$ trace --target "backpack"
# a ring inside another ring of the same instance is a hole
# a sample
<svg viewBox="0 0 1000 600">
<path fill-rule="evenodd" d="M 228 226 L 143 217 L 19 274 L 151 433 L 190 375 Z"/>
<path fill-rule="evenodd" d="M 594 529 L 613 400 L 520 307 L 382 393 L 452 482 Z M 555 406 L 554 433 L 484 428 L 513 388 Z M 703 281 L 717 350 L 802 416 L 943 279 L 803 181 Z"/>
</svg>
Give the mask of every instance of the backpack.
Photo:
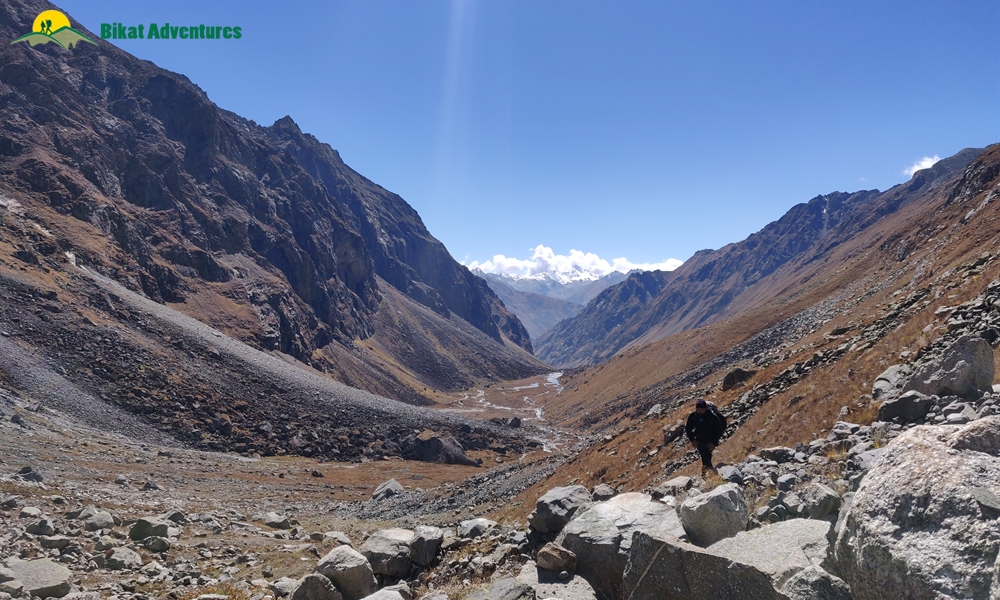
<svg viewBox="0 0 1000 600">
<path fill-rule="evenodd" d="M 707 412 L 711 413 L 718 419 L 721 424 L 720 433 L 719 431 L 720 438 L 724 433 L 728 426 L 727 419 L 723 414 L 715 403 L 711 401 L 706 401 L 707 406 L 706 408 Z"/>
</svg>

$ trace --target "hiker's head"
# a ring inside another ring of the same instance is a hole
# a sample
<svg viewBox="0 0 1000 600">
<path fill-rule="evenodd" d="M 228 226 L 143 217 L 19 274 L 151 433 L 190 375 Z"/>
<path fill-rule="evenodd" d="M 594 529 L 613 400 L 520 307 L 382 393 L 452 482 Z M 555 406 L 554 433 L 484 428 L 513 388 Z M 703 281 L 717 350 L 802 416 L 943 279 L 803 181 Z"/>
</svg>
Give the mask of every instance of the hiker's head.
<svg viewBox="0 0 1000 600">
<path fill-rule="evenodd" d="M 696 402 L 695 409 L 696 407 L 696 412 L 700 414 L 705 412 L 707 409 L 707 402 L 703 399 L 701 399 Z"/>
</svg>

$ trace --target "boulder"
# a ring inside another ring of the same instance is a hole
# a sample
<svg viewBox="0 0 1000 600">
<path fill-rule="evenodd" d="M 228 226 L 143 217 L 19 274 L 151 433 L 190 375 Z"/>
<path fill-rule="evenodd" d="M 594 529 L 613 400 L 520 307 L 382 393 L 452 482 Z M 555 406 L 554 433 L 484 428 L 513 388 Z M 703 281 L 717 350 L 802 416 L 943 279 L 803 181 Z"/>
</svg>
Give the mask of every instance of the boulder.
<svg viewBox="0 0 1000 600">
<path fill-rule="evenodd" d="M 853 600 L 850 588 L 844 581 L 830 574 L 818 566 L 813 565 L 804 569 L 793 576 L 782 586 L 781 591 L 791 600 Z"/>
<path fill-rule="evenodd" d="M 718 487 L 704 494 L 687 498 L 679 507 L 680 520 L 691 542 L 698 546 L 707 547 L 725 538 L 733 536 L 746 529 L 748 521 L 748 509 L 742 490 L 738 485 L 730 483 Z"/>
<path fill-rule="evenodd" d="M 999 449 L 988 441 L 1000 425 L 1000 417 L 989 417 L 960 428 L 949 426 L 918 426 L 904 432 L 885 447 L 885 453 L 862 481 L 837 538 L 836 555 L 839 572 L 859 600 L 875 598 L 985 598 L 989 595 L 1000 545 L 1000 522 L 985 493 L 976 494 L 977 488 L 983 488 L 993 496 L 1000 491 L 1000 452 L 989 453 L 980 450 Z"/>
<path fill-rule="evenodd" d="M 745 370 L 741 368 L 736 368 L 725 375 L 723 382 L 723 391 L 727 391 L 743 384 L 751 379 L 756 373 L 756 371 L 749 370 Z"/>
<path fill-rule="evenodd" d="M 43 517 L 35 522 L 27 525 L 26 532 L 33 535 L 48 536 L 54 535 L 55 532 L 54 523 L 50 517 Z"/>
<path fill-rule="evenodd" d="M 429 565 L 435 559 L 444 539 L 444 531 L 440 528 L 429 526 L 418 526 L 414 532 L 414 536 L 411 541 L 409 549 L 409 559 L 416 564 L 423 566 Z"/>
<path fill-rule="evenodd" d="M 476 462 L 466 456 L 460 444 L 451 435 L 440 435 L 428 429 L 417 435 L 408 438 L 401 443 L 403 458 L 428 462 L 477 466 Z"/>
<path fill-rule="evenodd" d="M 759 453 L 761 458 L 765 461 L 773 461 L 779 464 L 787 463 L 793 460 L 795 455 L 794 449 L 785 447 L 774 447 L 770 448 L 761 449 Z"/>
<path fill-rule="evenodd" d="M 676 496 L 692 488 L 694 482 L 692 478 L 687 476 L 678 476 L 663 483 L 653 490 L 653 497 L 672 496 Z"/>
<path fill-rule="evenodd" d="M 556 543 L 577 555 L 577 572 L 593 586 L 598 597 L 604 600 L 611 600 L 620 594 L 622 574 L 625 568 L 634 532 L 640 530 L 678 539 L 685 537 L 684 529 L 674 510 L 661 502 L 655 502 L 649 495 L 637 493 L 624 493 L 604 502 L 597 503 L 579 512 L 566 526 L 557 538 Z"/>
<path fill-rule="evenodd" d="M 569 550 L 551 542 L 538 551 L 537 558 L 537 564 L 539 568 L 549 571 L 575 573 L 577 564 L 577 559 L 575 554 Z"/>
<path fill-rule="evenodd" d="M 377 583 L 370 563 L 364 556 L 347 545 L 341 545 L 327 553 L 318 563 L 315 572 L 323 575 L 330 579 L 342 594 L 345 600 L 358 600 L 374 593 L 377 589 Z"/>
<path fill-rule="evenodd" d="M 802 502 L 802 514 L 810 519 L 822 519 L 830 515 L 836 515 L 841 506 L 841 498 L 836 492 L 828 487 L 814 481 L 799 490 L 798 495 Z"/>
<path fill-rule="evenodd" d="M 146 517 L 138 520 L 132 527 L 129 533 L 130 540 L 142 540 L 151 536 L 164 537 L 169 537 L 170 529 L 173 524 L 172 522 L 156 517 Z"/>
<path fill-rule="evenodd" d="M 83 520 L 85 531 L 98 531 L 108 529 L 112 529 L 115 525 L 114 517 L 110 513 L 102 511 L 97 511 L 92 515 Z"/>
<path fill-rule="evenodd" d="M 728 599 L 785 600 L 784 596 L 775 590 L 769 576 L 752 565 L 741 563 L 680 541 L 672 537 L 641 531 L 635 531 L 619 596 L 632 600 L 713 600 Z"/>
<path fill-rule="evenodd" d="M 498 527 L 498 523 L 489 519 L 481 518 L 477 518 L 460 522 L 457 532 L 459 538 L 478 538 L 494 528 Z"/>
<path fill-rule="evenodd" d="M 414 537 L 414 531 L 398 528 L 375 531 L 358 550 L 368 560 L 374 573 L 380 574 L 395 578 L 402 578 L 409 574 L 412 564 L 409 558 L 410 544 Z"/>
<path fill-rule="evenodd" d="M 550 489 L 537 500 L 535 509 L 528 519 L 530 525 L 538 531 L 545 533 L 558 534 L 580 507 L 592 500 L 591 494 L 582 484 Z"/>
<path fill-rule="evenodd" d="M 372 500 L 379 501 L 403 493 L 404 489 L 400 483 L 394 479 L 391 479 L 377 486 L 372 495 Z"/>
<path fill-rule="evenodd" d="M 682 420 L 678 420 L 671 424 L 665 425 L 663 428 L 663 435 L 664 445 L 670 444 L 681 437 L 685 433 L 686 423 Z"/>
<path fill-rule="evenodd" d="M 969 400 L 978 400 L 986 391 L 991 391 L 994 375 L 994 360 L 993 349 L 987 341 L 978 335 L 966 335 L 953 342 L 938 359 L 930 361 L 916 369 L 912 378 L 904 387 L 904 391 L 914 390 L 924 394 L 942 396 L 957 395 Z"/>
<path fill-rule="evenodd" d="M 531 587 L 534 591 L 537 598 L 557 598 L 561 600 L 597 600 L 594 590 L 586 580 L 578 576 L 572 576 L 561 580 L 556 572 L 539 569 L 534 562 L 528 561 L 522 568 L 517 578 L 517 582 Z"/>
<path fill-rule="evenodd" d="M 150 536 L 143 541 L 143 545 L 148 551 L 160 553 L 168 551 L 171 547 L 169 539 L 157 536 Z"/>
<path fill-rule="evenodd" d="M 738 534 L 734 537 L 724 539 L 708 547 L 706 551 L 756 568 L 770 577 L 776 588 L 785 584 L 790 578 L 804 569 L 814 565 L 829 568 L 834 566 L 829 535 L 833 525 L 826 521 L 795 519 L 768 525 Z"/>
<path fill-rule="evenodd" d="M 725 481 L 737 484 L 742 484 L 744 480 L 743 474 L 738 467 L 730 465 L 719 466 L 717 470 L 720 477 Z"/>
<path fill-rule="evenodd" d="M 408 600 L 408 597 L 403 595 L 399 590 L 384 588 L 364 598 L 363 600 Z"/>
<path fill-rule="evenodd" d="M 910 378 L 913 370 L 907 365 L 892 365 L 876 378 L 871 392 L 873 400 L 878 401 L 883 401 L 894 398 L 899 395 L 900 391 Z"/>
<path fill-rule="evenodd" d="M 62 549 L 68 546 L 71 540 L 64 536 L 45 536 L 38 539 L 42 547 L 48 549 Z"/>
<path fill-rule="evenodd" d="M 277 580 L 269 584 L 270 590 L 274 593 L 276 597 L 287 597 L 299 584 L 299 580 L 294 579 L 287 577 L 282 577 Z"/>
<path fill-rule="evenodd" d="M 908 423 L 924 418 L 934 403 L 927 395 L 915 390 L 905 392 L 897 398 L 885 401 L 879 406 L 877 417 L 879 421 L 892 421 L 898 418 L 901 423 Z"/>
<path fill-rule="evenodd" d="M 323 533 L 323 541 L 333 541 L 341 545 L 345 545 L 353 547 L 349 537 L 344 532 L 338 531 L 330 531 Z"/>
<path fill-rule="evenodd" d="M 506 578 L 497 580 L 476 589 L 465 596 L 462 600 L 535 600 L 536 596 L 534 591 L 531 587 L 512 578 Z"/>
<path fill-rule="evenodd" d="M 70 593 L 72 572 L 66 567 L 47 558 L 34 560 L 23 560 L 11 557 L 0 562 L 0 591 L 18 597 L 25 593 L 33 597 L 47 598 L 51 597 L 60 598 Z"/>
<path fill-rule="evenodd" d="M 263 522 L 269 527 L 277 529 L 289 529 L 291 526 L 290 521 L 288 517 L 274 512 L 269 512 L 263 515 Z"/>
<path fill-rule="evenodd" d="M 107 568 L 113 570 L 125 570 L 138 568 L 142 566 L 142 560 L 140 555 L 129 548 L 123 547 L 116 547 L 107 551 L 106 558 Z"/>
<path fill-rule="evenodd" d="M 618 492 L 611 486 L 605 483 L 595 486 L 591 493 L 591 496 L 594 501 L 603 501 L 608 500 L 615 496 Z"/>
<path fill-rule="evenodd" d="M 287 596 L 288 600 L 342 600 L 342 595 L 328 578 L 322 575 L 313 573 L 303 577 Z"/>
</svg>

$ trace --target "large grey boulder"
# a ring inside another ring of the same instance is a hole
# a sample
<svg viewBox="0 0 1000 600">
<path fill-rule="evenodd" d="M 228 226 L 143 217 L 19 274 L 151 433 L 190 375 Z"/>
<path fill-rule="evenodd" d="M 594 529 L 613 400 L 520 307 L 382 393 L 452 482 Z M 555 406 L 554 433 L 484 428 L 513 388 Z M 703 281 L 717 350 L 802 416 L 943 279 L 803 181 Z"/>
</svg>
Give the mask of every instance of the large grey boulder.
<svg viewBox="0 0 1000 600">
<path fill-rule="evenodd" d="M 885 401 L 879 406 L 877 417 L 879 421 L 891 421 L 898 419 L 903 423 L 913 422 L 926 416 L 934 403 L 927 395 L 915 390 L 910 390 L 905 392 L 897 398 Z"/>
<path fill-rule="evenodd" d="M 684 529 L 675 511 L 665 504 L 653 501 L 649 495 L 638 493 L 624 493 L 605 502 L 597 503 L 577 513 L 576 517 L 567 524 L 556 540 L 557 544 L 577 555 L 577 573 L 585 578 L 593 587 L 598 597 L 603 600 L 616 599 L 620 593 L 621 579 L 629 554 L 633 533 L 640 530 L 678 539 L 685 537 Z"/>
<path fill-rule="evenodd" d="M 23 592 L 33 597 L 47 598 L 51 597 L 60 598 L 70 593 L 72 572 L 66 567 L 47 558 L 27 561 L 12 557 L 0 562 L 0 592 L 6 593 L 18 598 Z"/>
<path fill-rule="evenodd" d="M 409 551 L 409 559 L 416 564 L 424 566 L 428 565 L 435 559 L 444 539 L 444 531 L 439 528 L 431 526 L 418 526 L 414 531 L 414 536 L 411 541 Z"/>
<path fill-rule="evenodd" d="M 810 566 L 791 577 L 780 590 L 791 600 L 853 600 L 850 588 L 844 581 L 816 566 Z"/>
<path fill-rule="evenodd" d="M 287 516 L 273 512 L 269 512 L 263 515 L 263 522 L 269 527 L 279 529 L 288 529 L 291 527 L 290 520 Z"/>
<path fill-rule="evenodd" d="M 405 439 L 401 444 L 404 458 L 428 462 L 477 466 L 476 462 L 468 458 L 459 442 L 449 435 L 441 435 L 429 430 L 426 430 L 418 435 Z"/>
<path fill-rule="evenodd" d="M 1000 435 L 1000 418 L 994 415 L 960 428 L 948 426 L 919 426 L 905 432 L 885 446 L 885 453 L 860 484 L 837 540 L 836 554 L 839 571 L 858 600 L 881 598 L 988 598 L 994 576 L 996 555 L 1000 552 L 1000 502 L 993 501 L 1000 493 Z"/>
<path fill-rule="evenodd" d="M 342 595 L 328 578 L 322 575 L 316 573 L 307 575 L 300 580 L 296 587 L 292 589 L 288 596 L 288 600 L 342 600 Z"/>
<path fill-rule="evenodd" d="M 890 399 L 898 396 L 900 391 L 909 380 L 912 374 L 912 368 L 907 365 L 892 365 L 876 378 L 872 390 L 872 398 L 877 401 Z"/>
<path fill-rule="evenodd" d="M 633 600 L 720 600 L 724 599 L 787 600 L 784 595 L 776 591 L 769 576 L 752 565 L 732 560 L 678 540 L 672 537 L 636 531 L 630 549 L 630 554 L 622 583 L 622 593 L 618 596 Z"/>
<path fill-rule="evenodd" d="M 462 600 L 535 600 L 536 596 L 534 591 L 531 587 L 512 578 L 506 578 L 497 580 L 476 589 L 465 596 Z"/>
<path fill-rule="evenodd" d="M 569 486 L 553 488 L 540 497 L 536 503 L 536 507 L 529 517 L 529 524 L 535 529 L 541 532 L 554 534 L 559 533 L 580 507 L 592 500 L 590 492 L 582 485 Z"/>
<path fill-rule="evenodd" d="M 372 500 L 379 501 L 396 495 L 401 494 L 405 491 L 402 485 L 393 478 L 377 486 L 372 495 Z"/>
<path fill-rule="evenodd" d="M 140 568 L 142 565 L 142 560 L 140 555 L 131 549 L 124 547 L 117 547 L 110 550 L 106 557 L 106 562 L 108 569 L 115 570 L 127 570 Z"/>
<path fill-rule="evenodd" d="M 143 540 L 151 536 L 164 537 L 170 537 L 170 530 L 174 523 L 157 517 L 146 517 L 138 519 L 130 530 L 129 535 L 130 539 L 135 540 Z"/>
<path fill-rule="evenodd" d="M 549 571 L 575 573 L 577 564 L 576 555 L 567 549 L 554 543 L 550 542 L 538 551 L 537 556 L 537 564 L 539 568 Z"/>
<path fill-rule="evenodd" d="M 517 582 L 532 587 L 537 598 L 557 598 L 561 600 L 597 600 L 594 590 L 586 580 L 579 576 L 574 576 L 564 579 L 559 579 L 558 574 L 547 570 L 539 569 L 534 562 L 528 561 L 522 568 L 516 579 Z"/>
<path fill-rule="evenodd" d="M 330 579 L 344 596 L 345 600 L 358 600 L 374 593 L 377 589 L 377 585 L 372 568 L 367 558 L 349 546 L 343 545 L 330 551 L 318 562 L 315 572 L 323 575 Z"/>
<path fill-rule="evenodd" d="M 691 542 L 698 546 L 707 547 L 725 538 L 733 536 L 746 529 L 748 521 L 748 508 L 742 490 L 738 485 L 730 483 L 718 487 L 706 493 L 687 498 L 680 506 L 680 520 Z"/>
<path fill-rule="evenodd" d="M 553 488 L 545 493 L 535 504 L 535 510 L 528 518 L 528 523 L 535 529 L 544 533 L 559 533 L 581 506 L 591 501 L 590 492 L 581 485 L 572 485 L 564 487 Z"/>
<path fill-rule="evenodd" d="M 457 529 L 458 538 L 477 538 L 494 529 L 499 526 L 497 522 L 483 518 L 477 518 L 468 520 L 461 521 Z"/>
<path fill-rule="evenodd" d="M 976 335 L 968 335 L 960 338 L 947 348 L 941 357 L 918 367 L 904 390 L 915 390 L 927 395 L 949 396 L 954 395 L 960 396 L 968 400 L 977 400 L 984 392 L 991 391 L 994 375 L 994 360 L 993 349 L 985 339 Z"/>
<path fill-rule="evenodd" d="M 414 531 L 398 528 L 375 531 L 364 543 L 358 551 L 370 562 L 373 572 L 397 578 L 402 578 L 408 575 L 412 564 L 409 558 L 410 544 L 414 537 Z"/>
<path fill-rule="evenodd" d="M 833 567 L 829 534 L 833 526 L 830 522 L 802 519 L 793 519 L 739 533 L 735 537 L 724 539 L 708 547 L 707 551 L 756 568 L 770 577 L 776 587 L 782 586 L 793 576 L 810 566 Z"/>
<path fill-rule="evenodd" d="M 98 531 L 108 529 L 113 529 L 115 525 L 114 517 L 110 513 L 103 511 L 95 511 L 94 513 L 83 520 L 84 524 L 84 529 L 87 531 Z"/>
</svg>

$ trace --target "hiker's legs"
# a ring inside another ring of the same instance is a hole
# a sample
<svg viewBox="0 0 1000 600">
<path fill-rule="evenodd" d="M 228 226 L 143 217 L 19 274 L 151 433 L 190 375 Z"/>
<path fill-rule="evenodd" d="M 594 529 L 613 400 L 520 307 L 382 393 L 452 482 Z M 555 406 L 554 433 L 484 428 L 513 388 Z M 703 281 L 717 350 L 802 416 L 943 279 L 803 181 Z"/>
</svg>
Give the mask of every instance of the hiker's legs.
<svg viewBox="0 0 1000 600">
<path fill-rule="evenodd" d="M 715 470 L 712 463 L 712 450 L 707 444 L 699 443 L 698 446 L 698 451 L 701 457 L 702 463 L 702 474 L 709 470 L 714 472 Z"/>
</svg>

